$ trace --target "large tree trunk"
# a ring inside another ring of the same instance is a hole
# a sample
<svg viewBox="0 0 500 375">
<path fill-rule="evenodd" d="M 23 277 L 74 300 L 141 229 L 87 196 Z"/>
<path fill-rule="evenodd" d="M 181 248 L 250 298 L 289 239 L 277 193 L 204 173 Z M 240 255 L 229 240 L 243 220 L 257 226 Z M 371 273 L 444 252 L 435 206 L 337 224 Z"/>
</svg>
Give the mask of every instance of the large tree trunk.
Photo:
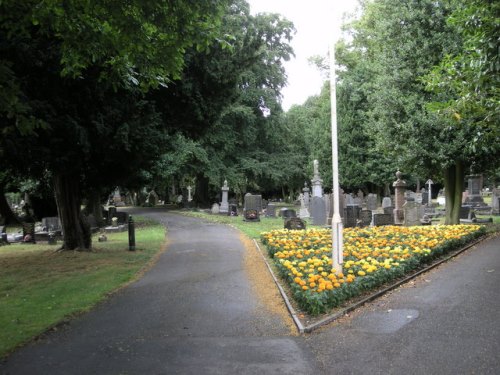
<svg viewBox="0 0 500 375">
<path fill-rule="evenodd" d="M 455 164 L 448 167 L 444 170 L 444 176 L 445 196 L 446 200 L 445 205 L 446 211 L 445 224 L 460 224 L 460 210 L 462 203 L 462 193 L 464 185 L 464 174 L 463 163 L 460 161 L 456 161 Z"/>
<path fill-rule="evenodd" d="M 0 184 L 0 215 L 4 220 L 5 224 L 19 224 L 20 222 L 19 220 L 12 210 L 5 197 L 5 195 L 4 186 Z"/>
<path fill-rule="evenodd" d="M 95 189 L 90 192 L 87 200 L 87 204 L 85 208 L 86 215 L 92 214 L 96 221 L 98 227 L 104 227 L 103 212 L 100 190 L 99 189 Z"/>
<path fill-rule="evenodd" d="M 54 188 L 57 206 L 63 230 L 63 250 L 70 250 L 89 251 L 91 248 L 91 235 L 90 228 L 81 210 L 81 197 L 79 189 L 79 181 L 78 176 L 62 174 L 54 174 Z"/>
</svg>

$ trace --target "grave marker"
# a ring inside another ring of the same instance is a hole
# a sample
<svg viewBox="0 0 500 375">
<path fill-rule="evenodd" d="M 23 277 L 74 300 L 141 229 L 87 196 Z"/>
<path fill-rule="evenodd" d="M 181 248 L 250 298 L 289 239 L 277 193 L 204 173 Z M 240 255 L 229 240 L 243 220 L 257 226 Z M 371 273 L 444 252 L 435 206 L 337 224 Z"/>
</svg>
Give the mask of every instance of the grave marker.
<svg viewBox="0 0 500 375">
<path fill-rule="evenodd" d="M 314 225 L 325 225 L 327 220 L 325 219 L 327 218 L 326 213 L 326 207 L 325 202 L 322 197 L 314 196 L 313 197 L 311 201 L 311 214 L 313 222 L 311 223 Z"/>
</svg>

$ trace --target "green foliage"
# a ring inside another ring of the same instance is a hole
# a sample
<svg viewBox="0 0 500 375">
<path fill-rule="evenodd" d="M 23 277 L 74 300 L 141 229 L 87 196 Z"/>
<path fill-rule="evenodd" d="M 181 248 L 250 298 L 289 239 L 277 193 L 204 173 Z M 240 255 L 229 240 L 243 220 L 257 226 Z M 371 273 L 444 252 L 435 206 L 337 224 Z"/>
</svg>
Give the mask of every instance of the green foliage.
<svg viewBox="0 0 500 375">
<path fill-rule="evenodd" d="M 469 127 L 471 136 L 466 146 L 468 152 L 474 154 L 499 154 L 500 126 L 500 58 L 498 52 L 500 47 L 498 37 L 500 29 L 499 17 L 500 13 L 500 5 L 496 2 L 481 0 L 464 2 L 456 2 L 456 7 L 448 19 L 448 23 L 460 34 L 463 40 L 463 47 L 458 51 L 444 56 L 441 62 L 428 74 L 423 79 L 430 91 L 440 94 L 436 102 L 429 103 L 429 108 L 435 111 L 441 116 L 448 119 L 452 127 L 458 131 Z M 449 100 L 442 100 L 444 95 L 448 95 Z"/>
</svg>

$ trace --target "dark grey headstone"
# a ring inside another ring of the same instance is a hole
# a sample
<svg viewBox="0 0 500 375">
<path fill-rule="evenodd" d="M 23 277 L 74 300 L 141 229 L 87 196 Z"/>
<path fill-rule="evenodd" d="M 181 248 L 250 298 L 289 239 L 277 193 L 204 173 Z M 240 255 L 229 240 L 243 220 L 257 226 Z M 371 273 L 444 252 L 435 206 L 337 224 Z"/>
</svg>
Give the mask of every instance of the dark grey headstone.
<svg viewBox="0 0 500 375">
<path fill-rule="evenodd" d="M 289 218 L 293 218 L 297 217 L 296 211 L 294 209 L 286 208 L 285 208 L 280 210 L 280 215 L 285 219 Z"/>
<path fill-rule="evenodd" d="M 244 221 L 260 221 L 260 213 L 262 210 L 262 196 L 258 195 L 246 194 L 244 198 L 244 211 L 243 213 L 244 217 Z"/>
<path fill-rule="evenodd" d="M 320 197 L 313 197 L 310 204 L 310 211 L 312 218 L 313 222 L 311 223 L 314 225 L 325 225 L 326 223 L 326 205 L 324 200 Z"/>
<path fill-rule="evenodd" d="M 266 212 L 265 216 L 268 217 L 276 217 L 276 205 L 272 203 L 270 203 L 267 205 Z"/>
<path fill-rule="evenodd" d="M 59 218 L 57 217 L 44 217 L 46 218 L 42 218 L 42 227 L 43 227 L 45 231 L 56 231 L 61 230 L 61 223 Z"/>
<path fill-rule="evenodd" d="M 237 208 L 237 204 L 231 203 L 230 203 L 228 207 L 228 211 L 227 215 L 230 216 L 238 216 Z"/>
<path fill-rule="evenodd" d="M 393 215 L 394 207 L 390 206 L 386 207 L 384 207 L 383 210 L 384 210 L 384 214 L 390 214 L 391 216 Z"/>
<path fill-rule="evenodd" d="M 368 226 L 371 224 L 372 218 L 372 211 L 370 210 L 362 210 L 359 215 L 359 225 L 363 227 Z"/>
<path fill-rule="evenodd" d="M 423 205 L 427 205 L 428 203 L 428 192 L 423 189 L 421 190 L 426 191 L 422 193 L 422 203 Z"/>
<path fill-rule="evenodd" d="M 476 219 L 475 213 L 471 208 L 470 206 L 462 206 L 460 209 L 460 220 L 469 221 L 475 221 Z"/>
<path fill-rule="evenodd" d="M 347 205 L 345 209 L 344 210 L 344 225 L 346 228 L 349 227 L 355 227 L 357 224 L 361 210 L 361 207 L 358 205 Z"/>
<path fill-rule="evenodd" d="M 263 196 L 259 195 L 246 194 L 244 198 L 244 210 L 256 210 L 260 213 L 262 210 L 262 197 Z"/>
<path fill-rule="evenodd" d="M 302 219 L 295 217 L 289 217 L 291 218 L 286 218 L 284 222 L 284 229 L 295 230 L 302 230 L 306 229 L 306 225 L 304 221 Z"/>
<path fill-rule="evenodd" d="M 393 215 L 384 213 L 385 214 L 373 214 L 373 222 L 374 226 L 394 225 Z"/>
</svg>

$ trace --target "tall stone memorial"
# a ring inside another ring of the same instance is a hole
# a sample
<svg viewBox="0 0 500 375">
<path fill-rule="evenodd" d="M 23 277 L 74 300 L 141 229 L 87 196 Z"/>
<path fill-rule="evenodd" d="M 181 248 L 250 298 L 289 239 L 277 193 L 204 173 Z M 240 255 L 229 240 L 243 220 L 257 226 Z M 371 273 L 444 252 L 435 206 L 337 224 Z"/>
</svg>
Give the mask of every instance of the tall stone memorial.
<svg viewBox="0 0 500 375">
<path fill-rule="evenodd" d="M 399 225 L 404 224 L 404 213 L 403 206 L 405 202 L 406 181 L 401 179 L 403 173 L 398 170 L 396 173 L 397 180 L 393 184 L 395 191 L 395 207 L 393 211 L 394 219 L 394 224 Z"/>
<path fill-rule="evenodd" d="M 220 206 L 219 212 L 227 214 L 229 211 L 228 193 L 229 189 L 227 182 L 227 180 L 224 180 L 224 183 L 221 189 L 222 193 L 222 200 Z"/>
<path fill-rule="evenodd" d="M 322 184 L 323 180 L 320 178 L 319 169 L 319 165 L 318 160 L 314 160 L 313 165 L 314 169 L 314 173 L 313 178 L 311 181 L 312 185 L 312 197 L 320 197 L 320 199 L 323 195 L 323 191 Z"/>
</svg>

